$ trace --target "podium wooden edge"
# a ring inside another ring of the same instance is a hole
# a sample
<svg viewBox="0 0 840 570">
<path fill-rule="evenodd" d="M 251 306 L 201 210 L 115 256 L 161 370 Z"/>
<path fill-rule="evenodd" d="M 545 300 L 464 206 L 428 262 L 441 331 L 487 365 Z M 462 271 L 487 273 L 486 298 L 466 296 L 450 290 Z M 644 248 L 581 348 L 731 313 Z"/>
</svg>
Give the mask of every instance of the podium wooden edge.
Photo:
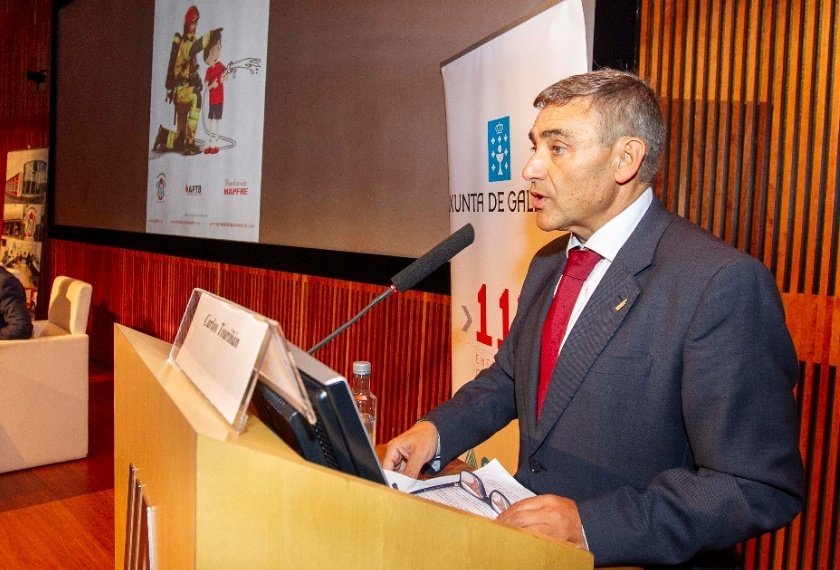
<svg viewBox="0 0 840 570">
<path fill-rule="evenodd" d="M 461 568 L 480 566 L 488 568 L 543 568 L 592 569 L 593 555 L 564 542 L 544 538 L 304 461 L 253 416 L 241 435 L 237 435 L 184 377 L 166 361 L 169 344 L 121 325 L 115 325 L 115 565 L 124 566 L 128 464 L 135 465 L 147 499 L 155 509 L 155 555 L 158 568 L 300 567 L 305 568 L 332 567 L 339 561 L 342 567 Z"/>
</svg>

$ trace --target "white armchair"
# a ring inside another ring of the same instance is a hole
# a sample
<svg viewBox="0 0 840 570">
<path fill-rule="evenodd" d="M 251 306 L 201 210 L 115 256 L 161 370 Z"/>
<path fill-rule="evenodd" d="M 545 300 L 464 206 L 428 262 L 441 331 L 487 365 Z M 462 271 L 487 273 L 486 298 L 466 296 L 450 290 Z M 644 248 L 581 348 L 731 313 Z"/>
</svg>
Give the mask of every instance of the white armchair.
<svg viewBox="0 0 840 570">
<path fill-rule="evenodd" d="M 59 276 L 53 281 L 47 320 L 35 321 L 33 338 L 25 340 L 0 341 L 0 473 L 84 457 L 88 454 L 88 361 L 89 339 L 86 333 L 92 290 L 91 284 L 65 276 Z"/>
</svg>

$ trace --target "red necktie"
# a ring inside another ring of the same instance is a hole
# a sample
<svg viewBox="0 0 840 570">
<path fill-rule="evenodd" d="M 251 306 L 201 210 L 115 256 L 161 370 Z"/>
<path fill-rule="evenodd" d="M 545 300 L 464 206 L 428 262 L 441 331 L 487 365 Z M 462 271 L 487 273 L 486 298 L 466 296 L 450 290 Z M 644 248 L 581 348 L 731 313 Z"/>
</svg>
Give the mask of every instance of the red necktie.
<svg viewBox="0 0 840 570">
<path fill-rule="evenodd" d="M 537 399 L 537 417 L 541 414 L 544 401 L 547 393 L 562 341 L 575 303 L 584 282 L 594 267 L 601 258 L 596 252 L 575 247 L 568 252 L 568 259 L 561 278 L 551 306 L 543 324 L 542 332 L 540 358 L 540 372 Z"/>
</svg>

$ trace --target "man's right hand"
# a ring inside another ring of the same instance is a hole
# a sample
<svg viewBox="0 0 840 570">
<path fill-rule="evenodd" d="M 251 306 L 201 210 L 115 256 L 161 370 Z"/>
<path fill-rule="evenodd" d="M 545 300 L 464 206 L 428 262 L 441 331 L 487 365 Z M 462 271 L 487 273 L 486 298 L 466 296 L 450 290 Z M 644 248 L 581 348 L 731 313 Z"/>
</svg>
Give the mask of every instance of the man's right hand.
<svg viewBox="0 0 840 570">
<path fill-rule="evenodd" d="M 386 451 L 383 460 L 383 468 L 401 473 L 409 477 L 417 478 L 420 473 L 421 468 L 435 457 L 438 444 L 438 432 L 434 424 L 428 421 L 420 421 L 407 431 L 388 442 Z"/>
</svg>

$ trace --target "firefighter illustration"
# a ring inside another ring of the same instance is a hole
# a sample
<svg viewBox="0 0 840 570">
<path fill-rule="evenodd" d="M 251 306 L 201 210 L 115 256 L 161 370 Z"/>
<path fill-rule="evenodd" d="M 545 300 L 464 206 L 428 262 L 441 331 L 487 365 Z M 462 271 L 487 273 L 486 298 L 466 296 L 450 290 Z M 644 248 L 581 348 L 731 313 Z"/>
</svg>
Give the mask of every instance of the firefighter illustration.
<svg viewBox="0 0 840 570">
<path fill-rule="evenodd" d="M 209 32 L 200 37 L 195 36 L 199 17 L 199 9 L 194 4 L 188 8 L 185 15 L 182 34 L 174 33 L 165 85 L 167 90 L 166 101 L 174 104 L 175 122 L 176 127 L 174 131 L 160 125 L 152 150 L 160 152 L 175 151 L 189 156 L 201 153 L 201 149 L 196 143 L 196 131 L 201 114 L 202 102 L 202 82 L 198 71 L 199 67 L 196 58 L 209 43 L 211 35 L 215 33 L 221 35 L 221 28 Z"/>
</svg>

